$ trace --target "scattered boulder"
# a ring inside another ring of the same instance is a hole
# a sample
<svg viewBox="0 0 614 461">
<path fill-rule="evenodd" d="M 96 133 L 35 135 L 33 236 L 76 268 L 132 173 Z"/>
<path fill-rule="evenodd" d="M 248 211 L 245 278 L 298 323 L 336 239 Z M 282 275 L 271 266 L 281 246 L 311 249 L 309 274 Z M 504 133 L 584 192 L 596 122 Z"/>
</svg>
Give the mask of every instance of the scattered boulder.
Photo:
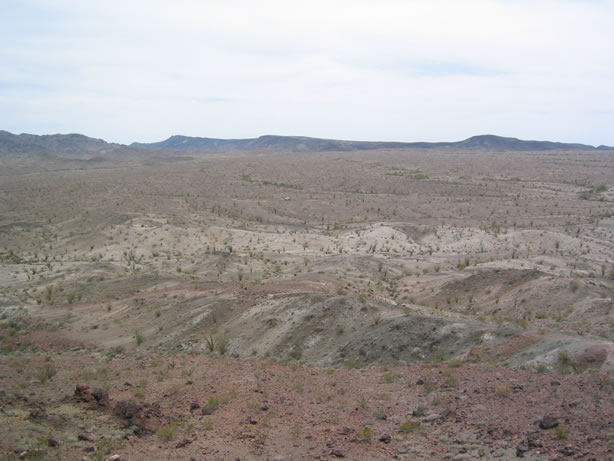
<svg viewBox="0 0 614 461">
<path fill-rule="evenodd" d="M 191 439 L 185 438 L 184 439 L 176 444 L 176 447 L 177 449 L 182 448 L 192 443 L 193 442 Z"/>
<path fill-rule="evenodd" d="M 91 394 L 91 390 L 89 386 L 86 384 L 77 384 L 74 393 L 75 397 L 80 400 L 85 401 L 90 401 Z"/>
<path fill-rule="evenodd" d="M 583 351 L 574 357 L 574 362 L 578 367 L 583 368 L 600 368 L 606 360 L 608 356 L 608 347 L 604 345 L 591 345 Z"/>
<path fill-rule="evenodd" d="M 49 436 L 47 442 L 48 446 L 53 448 L 58 447 L 59 447 L 60 444 L 58 440 L 51 436 Z"/>
<path fill-rule="evenodd" d="M 538 421 L 539 427 L 543 430 L 547 430 L 558 426 L 559 424 L 558 420 L 554 417 L 552 416 L 546 415 Z"/>
<path fill-rule="evenodd" d="M 524 456 L 529 450 L 529 449 L 528 445 L 524 443 L 520 443 L 516 448 L 516 456 L 519 457 L 524 457 Z"/>
<path fill-rule="evenodd" d="M 164 423 L 160 409 L 159 404 L 151 404 L 146 402 L 141 404 L 133 400 L 129 399 L 117 403 L 113 410 L 113 414 L 121 419 L 125 420 L 126 426 L 134 427 L 133 432 L 138 436 L 142 436 L 157 431 Z"/>
<path fill-rule="evenodd" d="M 380 441 L 387 444 L 391 442 L 392 439 L 390 435 L 388 434 L 382 434 L 384 435 L 380 436 L 379 441 Z"/>
<path fill-rule="evenodd" d="M 31 419 L 41 419 L 46 417 L 47 416 L 46 411 L 43 407 L 36 405 L 38 406 L 36 406 L 30 410 L 29 417 Z"/>
<path fill-rule="evenodd" d="M 93 389 L 86 384 L 77 384 L 74 393 L 75 398 L 79 401 L 89 403 L 93 408 L 104 407 L 108 407 L 110 404 L 110 400 L 108 395 L 108 391 L 98 388 Z"/>
<path fill-rule="evenodd" d="M 543 446 L 540 440 L 539 439 L 539 434 L 537 433 L 532 433 L 534 434 L 529 434 L 527 437 L 527 444 L 530 449 L 535 448 L 540 448 Z"/>
<path fill-rule="evenodd" d="M 132 400 L 125 400 L 117 403 L 113 410 L 113 414 L 123 419 L 131 419 L 137 415 L 141 411 L 143 406 Z"/>
<path fill-rule="evenodd" d="M 575 454 L 576 454 L 577 449 L 572 445 L 567 445 L 561 449 L 560 452 L 562 454 L 565 456 L 572 456 Z"/>
<path fill-rule="evenodd" d="M 92 395 L 96 401 L 99 406 L 105 407 L 109 406 L 110 400 L 108 395 L 108 391 L 107 391 L 103 389 L 97 388 L 92 391 Z"/>
</svg>

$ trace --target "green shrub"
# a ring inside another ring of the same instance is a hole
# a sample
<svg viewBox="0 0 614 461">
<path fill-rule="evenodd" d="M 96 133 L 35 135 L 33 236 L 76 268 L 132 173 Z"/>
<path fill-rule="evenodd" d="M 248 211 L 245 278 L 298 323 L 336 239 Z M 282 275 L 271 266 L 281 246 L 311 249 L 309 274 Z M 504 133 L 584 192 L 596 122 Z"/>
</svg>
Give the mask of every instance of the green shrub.
<svg viewBox="0 0 614 461">
<path fill-rule="evenodd" d="M 424 392 L 428 394 L 429 393 L 435 390 L 436 385 L 435 384 L 430 378 L 427 378 L 424 380 L 423 387 Z"/>
<path fill-rule="evenodd" d="M 354 359 L 349 359 L 343 362 L 343 366 L 346 368 L 352 369 L 353 368 L 359 368 L 363 365 L 362 361 Z"/>
<path fill-rule="evenodd" d="M 412 433 L 417 431 L 420 430 L 420 424 L 416 422 L 410 420 L 400 426 L 399 431 L 405 433 Z"/>
<path fill-rule="evenodd" d="M 210 335 L 209 337 L 205 339 L 207 348 L 209 352 L 209 353 L 213 353 L 215 350 L 215 342 L 212 336 Z"/>
<path fill-rule="evenodd" d="M 217 349 L 219 354 L 224 356 L 227 350 L 228 343 L 227 342 L 225 339 L 220 339 L 217 344 Z"/>
<path fill-rule="evenodd" d="M 392 383 L 396 381 L 399 377 L 399 376 L 391 372 L 387 372 L 382 376 L 382 380 L 386 383 Z"/>
<path fill-rule="evenodd" d="M 211 412 L 213 412 L 220 408 L 221 402 L 221 401 L 219 397 L 214 395 L 210 397 L 204 407 L 204 409 L 208 410 Z"/>
<path fill-rule="evenodd" d="M 176 438 L 179 427 L 179 423 L 175 421 L 159 429 L 157 433 L 160 438 L 166 441 L 170 441 Z"/>
<path fill-rule="evenodd" d="M 495 395 L 499 397 L 506 397 L 510 396 L 511 388 L 509 384 L 502 384 L 504 385 L 500 385 L 496 386 L 495 391 Z"/>
<path fill-rule="evenodd" d="M 141 345 L 144 341 L 144 337 L 140 331 L 136 330 L 135 333 L 135 339 L 137 346 Z"/>
<path fill-rule="evenodd" d="M 425 405 L 420 405 L 413 411 L 412 415 L 418 417 L 420 417 L 425 416 L 426 412 L 426 408 L 427 409 Z"/>
<path fill-rule="evenodd" d="M 40 383 L 43 384 L 52 379 L 57 373 L 55 366 L 51 363 L 47 363 L 39 369 L 37 375 Z"/>
<path fill-rule="evenodd" d="M 358 434 L 358 438 L 363 442 L 369 443 L 371 440 L 373 436 L 373 429 L 372 429 L 368 427 L 365 427 L 359 431 Z"/>
<path fill-rule="evenodd" d="M 558 355 L 557 363 L 557 367 L 558 371 L 565 374 L 573 372 L 573 363 L 571 357 L 567 351 L 560 351 Z"/>
<path fill-rule="evenodd" d="M 555 433 L 557 438 L 563 440 L 567 439 L 569 434 L 569 430 L 567 426 L 561 424 L 555 427 Z"/>
</svg>

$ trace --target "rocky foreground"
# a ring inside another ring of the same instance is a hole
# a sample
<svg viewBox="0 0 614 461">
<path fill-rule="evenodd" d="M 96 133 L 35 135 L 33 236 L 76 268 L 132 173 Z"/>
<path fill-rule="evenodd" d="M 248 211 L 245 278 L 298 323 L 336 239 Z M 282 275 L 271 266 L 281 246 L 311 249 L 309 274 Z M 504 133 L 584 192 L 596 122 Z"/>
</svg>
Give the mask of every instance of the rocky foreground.
<svg viewBox="0 0 614 461">
<path fill-rule="evenodd" d="M 574 459 L 589 460 L 611 459 L 614 446 L 614 378 L 609 374 L 588 369 L 579 374 L 561 364 L 561 373 L 527 371 L 454 361 L 409 366 L 352 368 L 352 362 L 341 368 L 315 368 L 292 362 L 239 359 L 199 354 L 165 355 L 126 353 L 120 349 L 104 352 L 34 336 L 20 339 L 0 357 L 0 423 L 3 428 L 0 451 L 4 459 L 96 459 L 131 460 L 160 459 L 198 460 L 221 459 L 423 459 L 427 460 L 512 459 L 519 457 L 534 460 Z"/>
</svg>

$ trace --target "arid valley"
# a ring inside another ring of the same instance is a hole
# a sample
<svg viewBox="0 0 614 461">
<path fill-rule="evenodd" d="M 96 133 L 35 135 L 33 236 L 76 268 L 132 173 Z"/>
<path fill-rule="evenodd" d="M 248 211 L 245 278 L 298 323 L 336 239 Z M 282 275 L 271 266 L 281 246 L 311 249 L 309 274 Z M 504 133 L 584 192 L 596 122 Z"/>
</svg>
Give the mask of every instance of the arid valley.
<svg viewBox="0 0 614 461">
<path fill-rule="evenodd" d="M 611 460 L 614 447 L 614 155 L 612 150 L 557 149 L 537 151 L 447 148 L 383 148 L 340 151 L 274 150 L 254 152 L 130 147 L 94 143 L 87 138 L 31 154 L 11 147 L 0 156 L 0 451 L 2 459 L 183 460 L 406 459 L 410 460 L 513 459 Z"/>
</svg>

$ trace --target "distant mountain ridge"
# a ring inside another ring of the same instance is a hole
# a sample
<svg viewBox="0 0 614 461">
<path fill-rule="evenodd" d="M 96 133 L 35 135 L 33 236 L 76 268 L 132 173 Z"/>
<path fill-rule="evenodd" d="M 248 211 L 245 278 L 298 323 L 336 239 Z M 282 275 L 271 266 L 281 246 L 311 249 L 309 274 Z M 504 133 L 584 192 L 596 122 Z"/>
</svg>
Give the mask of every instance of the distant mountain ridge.
<svg viewBox="0 0 614 461">
<path fill-rule="evenodd" d="M 414 148 L 419 149 L 436 149 L 478 151 L 537 151 L 560 150 L 614 150 L 614 148 L 607 146 L 594 147 L 590 145 L 575 143 L 563 143 L 547 141 L 528 141 L 515 138 L 486 135 L 475 136 L 462 141 L 454 142 L 375 142 L 326 139 L 297 136 L 281 136 L 267 135 L 256 138 L 244 139 L 221 139 L 180 136 L 172 136 L 165 141 L 154 143 L 132 143 L 132 147 L 155 149 L 195 150 L 217 152 L 281 152 L 285 151 L 302 152 L 355 151 L 361 150 Z"/>
<path fill-rule="evenodd" d="M 101 158 L 114 155 L 146 155 L 150 151 L 154 151 L 163 156 L 165 151 L 169 153 L 198 152 L 345 152 L 384 149 L 432 149 L 474 152 L 550 151 L 561 150 L 565 151 L 578 150 L 614 150 L 614 147 L 604 146 L 597 147 L 581 144 L 544 141 L 530 141 L 492 135 L 475 136 L 458 142 L 376 142 L 327 139 L 297 136 L 281 136 L 269 135 L 246 139 L 220 139 L 200 137 L 172 136 L 164 141 L 153 143 L 134 143 L 129 146 L 113 143 L 79 134 L 58 134 L 50 135 L 14 134 L 0 130 L 0 156 L 27 156 L 75 158 Z"/>
<path fill-rule="evenodd" d="M 92 138 L 79 134 L 65 134 L 43 135 L 21 134 L 17 135 L 4 131 L 0 130 L 0 156 L 12 155 L 17 156 L 23 155 L 24 156 L 34 155 L 43 156 L 63 156 L 77 158 L 85 156 L 90 157 L 93 155 L 106 155 L 126 148 L 126 146 L 119 144 L 109 143 L 101 139 Z"/>
</svg>

